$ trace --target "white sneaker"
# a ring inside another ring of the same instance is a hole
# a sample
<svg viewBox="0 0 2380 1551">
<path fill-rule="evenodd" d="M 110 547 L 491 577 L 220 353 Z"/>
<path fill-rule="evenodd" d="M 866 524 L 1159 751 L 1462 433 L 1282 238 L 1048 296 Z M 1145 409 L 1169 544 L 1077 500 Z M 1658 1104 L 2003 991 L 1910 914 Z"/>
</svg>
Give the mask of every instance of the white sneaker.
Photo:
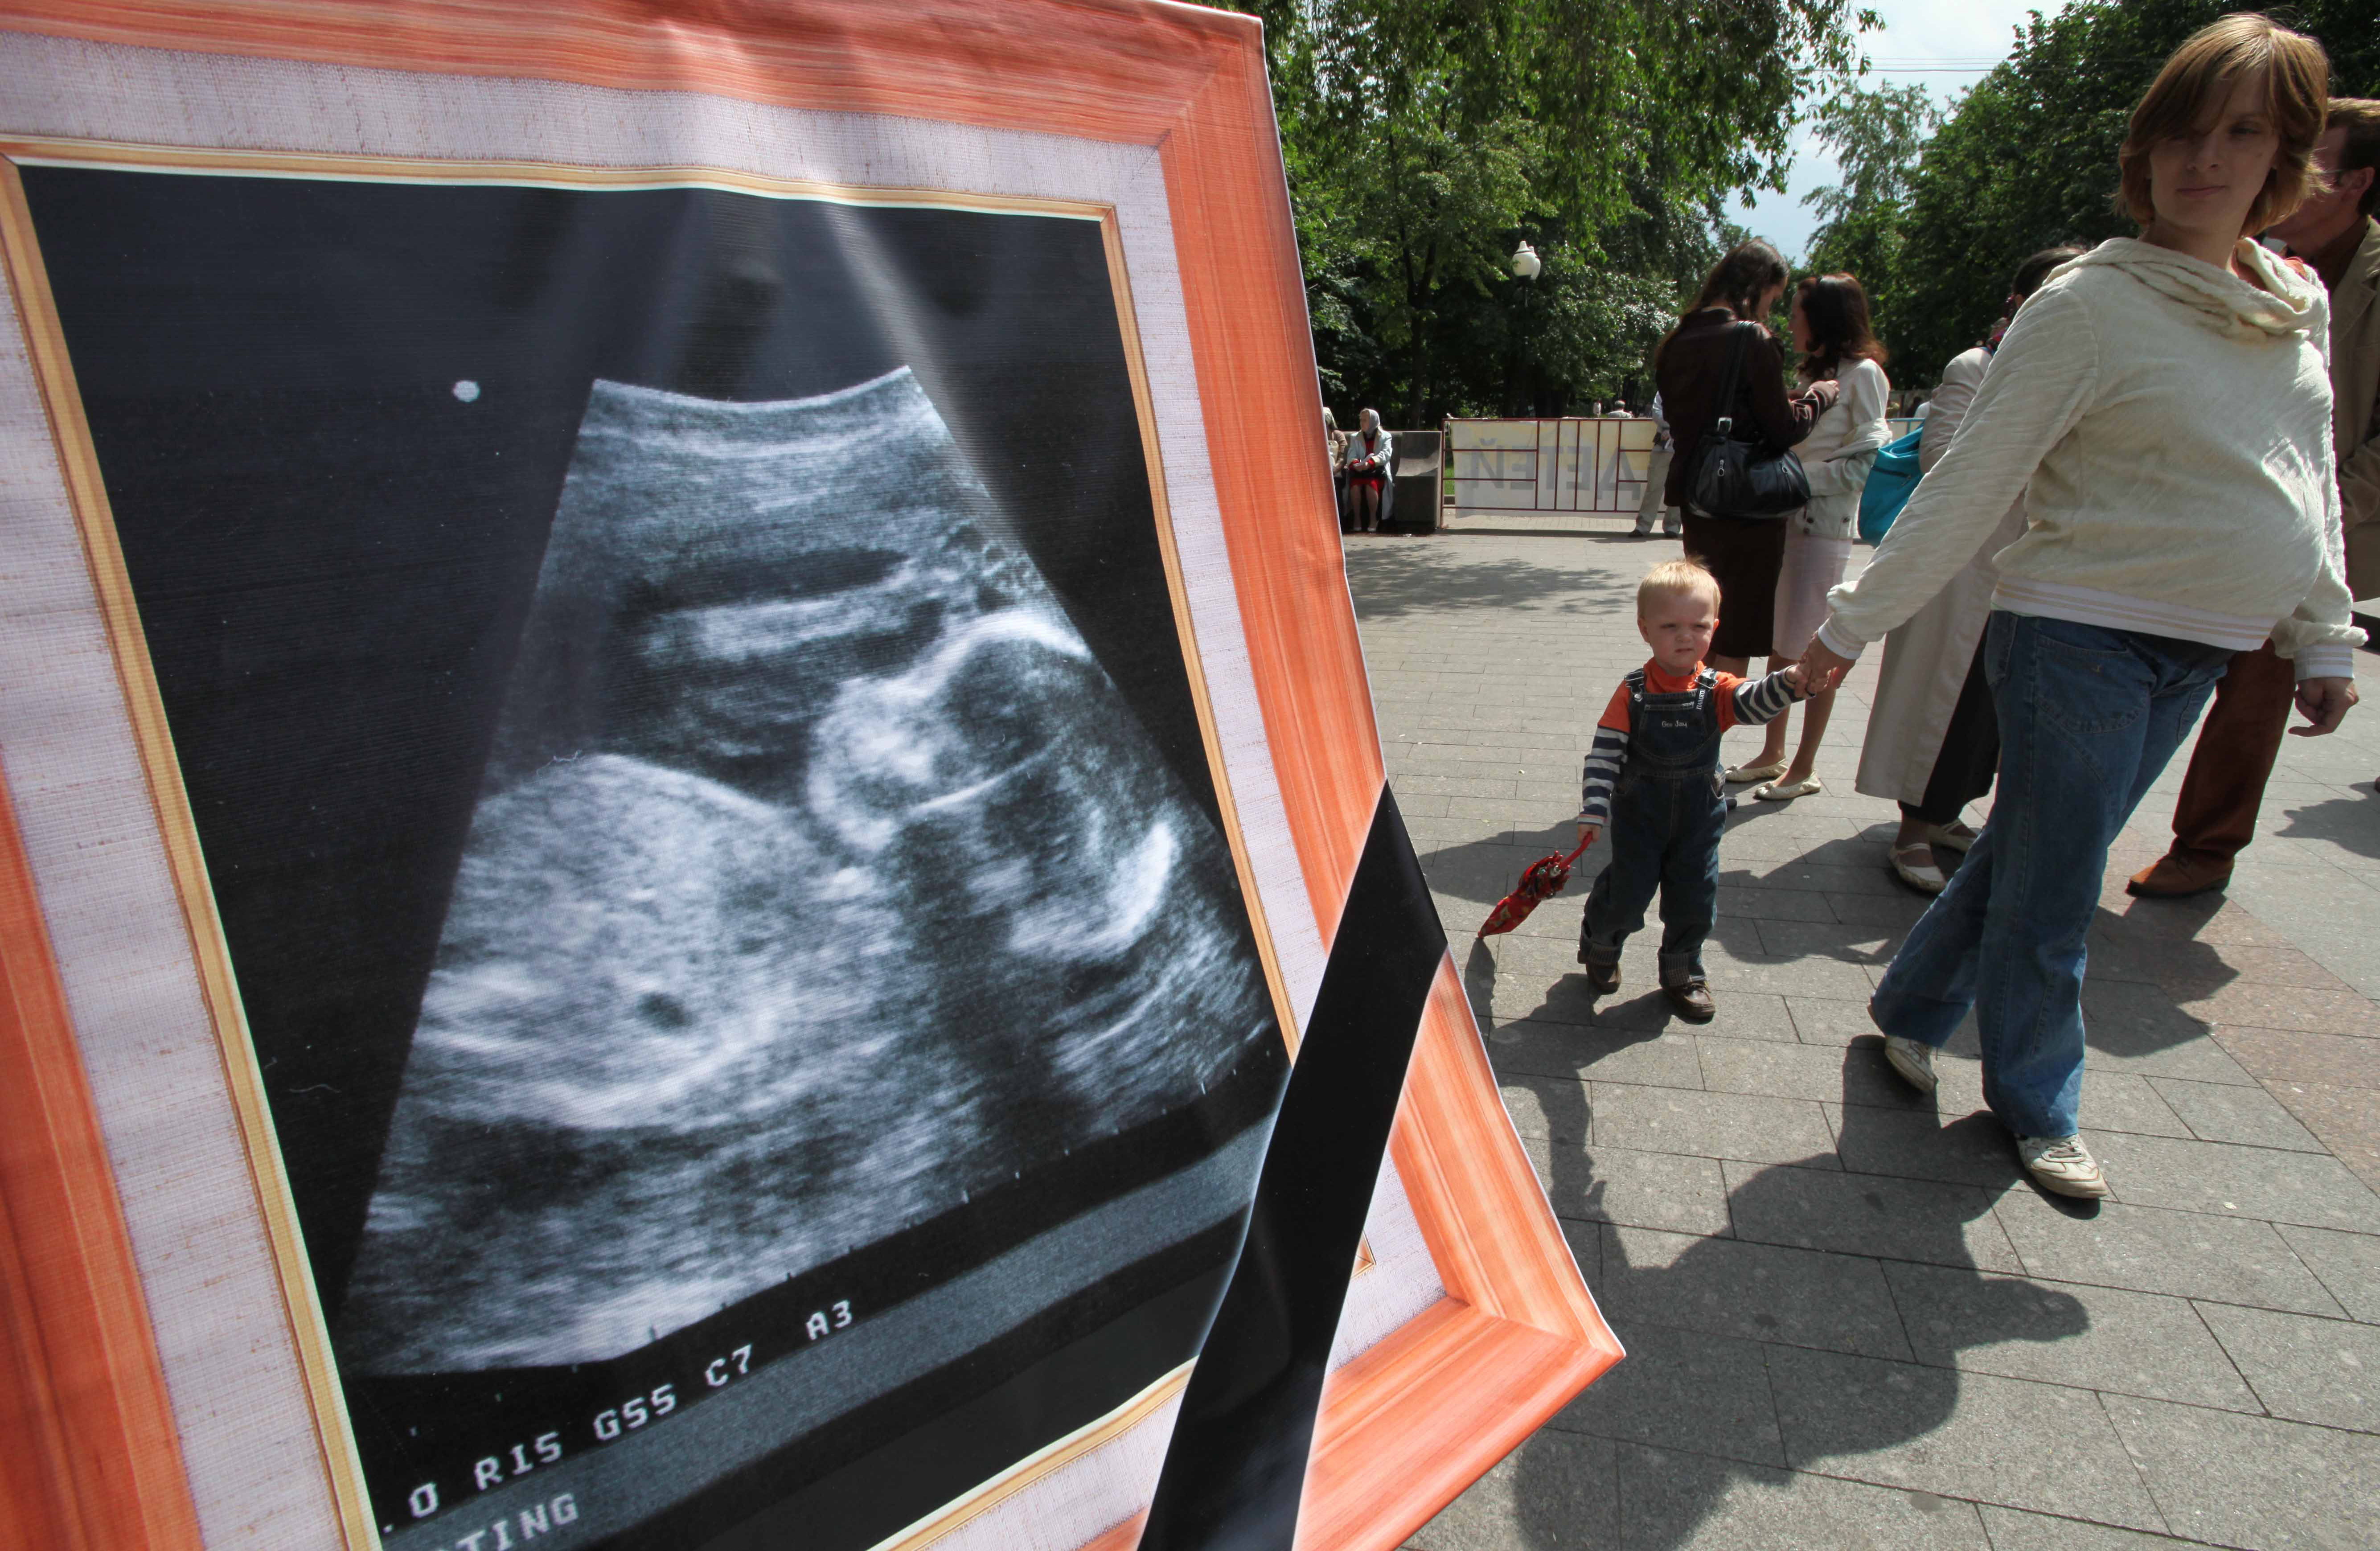
<svg viewBox="0 0 2380 1551">
<path fill-rule="evenodd" d="M 1922 1042 L 1902 1036 L 1887 1035 L 1885 1040 L 1887 1060 L 1898 1075 L 1922 1094 L 1931 1096 L 1936 1090 L 1938 1083 L 1933 1068 L 1934 1048 Z"/>
<path fill-rule="evenodd" d="M 2021 1136 L 2016 1139 L 2021 1159 L 2042 1187 L 2053 1193 L 2077 1198 L 2103 1198 L 2111 1194 L 2098 1165 L 2077 1136 L 2048 1138 Z"/>
</svg>

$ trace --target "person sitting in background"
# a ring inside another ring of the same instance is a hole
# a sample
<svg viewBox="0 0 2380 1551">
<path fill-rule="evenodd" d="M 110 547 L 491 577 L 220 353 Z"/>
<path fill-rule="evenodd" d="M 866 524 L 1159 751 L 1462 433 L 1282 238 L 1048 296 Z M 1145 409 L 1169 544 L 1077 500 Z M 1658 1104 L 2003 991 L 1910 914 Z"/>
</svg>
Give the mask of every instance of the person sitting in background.
<svg viewBox="0 0 2380 1551">
<path fill-rule="evenodd" d="M 1345 443 L 1342 465 L 1347 479 L 1350 515 L 1356 531 L 1377 533 L 1387 492 L 1392 480 L 1392 435 L 1382 427 L 1377 410 L 1366 407 L 1360 412 L 1359 429 Z"/>
<path fill-rule="evenodd" d="M 2266 231 L 2313 268 L 2331 295 L 2329 375 L 2334 392 L 2332 423 L 2349 587 L 2355 599 L 2380 593 L 2380 224 L 2372 216 L 2380 194 L 2380 101 L 2333 98 L 2313 159 L 2321 179 L 2302 205 Z M 2296 686 L 2291 666 L 2267 643 L 2235 657 L 2217 686 L 2177 799 L 2168 853 L 2128 880 L 2129 893 L 2176 898 L 2219 888 L 2228 881 L 2237 854 L 2252 841 L 2261 800 L 2279 749 Z"/>
<path fill-rule="evenodd" d="M 1933 1054 L 1975 1012 L 1985 1100 L 2016 1137 L 2019 1159 L 2045 1191 L 2103 1197 L 2109 1187 L 2077 1130 L 2085 1046 L 2081 1004 L 2086 943 L 2111 843 L 2195 720 L 2231 656 L 2272 637 L 2298 676 L 2297 699 L 2315 733 L 2331 733 L 2355 703 L 2351 653 L 2362 636 L 2349 621 L 2325 362 L 2328 304 L 2321 287 L 2247 237 L 2292 212 L 2309 189 L 2312 149 L 2324 130 L 2328 67 L 2319 43 L 2245 12 L 2210 23 L 2176 50 L 2133 114 L 2119 155 L 2121 197 L 2143 236 L 2105 242 L 2042 285 L 2013 322 L 1958 435 L 1858 579 L 1843 584 L 1803 666 L 1811 687 L 1830 686 L 1864 645 L 1908 620 L 1969 562 L 2021 495 L 2028 529 L 2002 552 L 1985 650 L 2004 747 L 1995 808 L 1967 858 L 1900 948 L 1869 1004 L 1893 1069 L 1920 1092 L 1934 1091 Z"/>
<path fill-rule="evenodd" d="M 1999 737 L 1980 648 L 1997 576 L 1992 558 L 2025 532 L 2023 503 L 2018 500 L 1975 554 L 1930 601 L 1888 636 L 1854 785 L 1860 794 L 1898 801 L 1902 819 L 1887 855 L 1889 868 L 1901 882 L 1924 894 L 1940 893 L 1947 877 L 1937 851 L 1966 852 L 1975 833 L 1961 820 L 1966 806 L 1990 792 L 1999 760 Z M 1923 427 L 1918 454 L 1921 471 L 1936 467 L 1954 440 L 1993 357 L 1994 347 L 1985 344 L 1964 352 L 1946 366 Z M 2006 306 L 2011 318 L 2051 272 L 2085 250 L 2065 245 L 2033 254 L 2017 267 Z"/>
<path fill-rule="evenodd" d="M 1790 321 L 1804 385 L 1830 380 L 1840 387 L 1840 396 L 1821 414 L 1799 451 L 1813 498 L 1806 508 L 1786 515 L 1784 549 L 1775 597 L 1772 669 L 1801 658 L 1826 615 L 1828 593 L 1842 579 L 1857 532 L 1860 499 L 1878 452 L 1891 436 L 1884 415 L 1891 387 L 1881 365 L 1888 352 L 1873 333 L 1867 298 L 1856 279 L 1848 273 L 1804 277 L 1798 285 Z M 1751 792 L 1757 801 L 1787 800 L 1824 790 L 1814 766 L 1830 715 L 1835 692 L 1829 689 L 1808 697 L 1803 736 L 1790 767 Z M 1768 722 L 1757 767 L 1774 768 L 1784 759 L 1790 716 L 1781 714 Z"/>
</svg>

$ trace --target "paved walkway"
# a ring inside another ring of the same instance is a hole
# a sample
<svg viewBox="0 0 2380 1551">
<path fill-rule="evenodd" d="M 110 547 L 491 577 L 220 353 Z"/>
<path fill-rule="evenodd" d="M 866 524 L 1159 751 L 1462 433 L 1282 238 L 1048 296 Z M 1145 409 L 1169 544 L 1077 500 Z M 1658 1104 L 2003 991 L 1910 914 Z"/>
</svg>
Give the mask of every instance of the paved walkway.
<svg viewBox="0 0 2380 1551">
<path fill-rule="evenodd" d="M 2331 739 L 2289 740 L 2252 846 L 2228 895 L 2180 903 L 2131 901 L 2120 879 L 2162 849 L 2180 759 L 2125 834 L 2092 937 L 2084 1122 L 2117 1198 L 2086 1210 L 2022 1183 L 2005 1135 L 1982 1109 L 1972 1032 L 1946 1058 L 1939 1106 L 1918 1102 L 1886 1069 L 1863 1001 L 1921 905 L 1883 870 L 1891 806 L 1850 792 L 1875 665 L 1850 680 L 1821 766 L 1827 795 L 1737 812 L 1722 850 L 1721 920 L 1707 957 L 1719 1018 L 1698 1031 L 1671 1020 L 1653 986 L 1653 931 L 1631 942 L 1622 993 L 1597 1007 L 1572 958 L 1584 879 L 1512 936 L 1474 947 L 1469 932 L 1531 859 L 1570 843 L 1585 729 L 1621 674 L 1645 655 L 1632 625 L 1634 578 L 1673 545 L 1608 534 L 1350 539 L 1347 560 L 1394 785 L 1472 991 L 1510 1105 L 1587 1278 L 1632 1355 L 1412 1540 L 1418 1551 L 1572 1547 L 1960 1547 L 2133 1551 L 2181 1543 L 2295 1549 L 2380 1546 L 2380 657 L 2360 659 L 2367 704 Z"/>
</svg>

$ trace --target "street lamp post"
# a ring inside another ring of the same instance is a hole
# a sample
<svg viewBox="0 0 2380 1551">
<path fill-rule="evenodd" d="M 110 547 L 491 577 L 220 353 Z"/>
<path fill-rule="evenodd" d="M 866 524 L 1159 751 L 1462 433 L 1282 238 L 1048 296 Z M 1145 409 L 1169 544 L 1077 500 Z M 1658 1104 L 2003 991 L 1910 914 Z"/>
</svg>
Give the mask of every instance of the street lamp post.
<svg viewBox="0 0 2380 1551">
<path fill-rule="evenodd" d="M 1541 257 L 1528 241 L 1522 240 L 1512 254 L 1511 263 L 1512 273 L 1523 282 L 1533 283 L 1542 272 L 1543 264 Z M 1529 307 L 1526 297 L 1534 291 L 1534 284 L 1525 285 L 1520 313 L 1521 329 L 1516 329 L 1512 351 L 1513 365 L 1517 370 Z M 1533 392 L 1528 406 L 1531 414 L 1536 409 Z"/>
</svg>

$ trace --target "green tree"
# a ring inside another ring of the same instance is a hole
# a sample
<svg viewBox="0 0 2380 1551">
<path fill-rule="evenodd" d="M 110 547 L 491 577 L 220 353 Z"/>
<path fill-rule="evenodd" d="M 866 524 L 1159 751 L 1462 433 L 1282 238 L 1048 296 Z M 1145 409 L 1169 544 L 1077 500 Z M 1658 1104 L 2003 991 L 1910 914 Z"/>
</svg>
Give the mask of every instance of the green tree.
<svg viewBox="0 0 2380 1551">
<path fill-rule="evenodd" d="M 1818 273 L 1850 273 L 1869 291 L 1877 332 L 1897 355 L 1906 333 L 1900 278 L 1903 239 L 1920 153 L 1941 121 L 1925 87 L 1909 85 L 1868 91 L 1855 86 L 1828 98 L 1816 115 L 1816 138 L 1836 154 L 1842 180 L 1803 196 L 1822 219 L 1810 242 L 1805 267 Z"/>
<path fill-rule="evenodd" d="M 1714 220 L 1730 189 L 1783 187 L 1797 105 L 1856 69 L 1855 27 L 1873 18 L 1841 0 L 1251 0 L 1243 6 L 1263 18 L 1325 394 L 1346 409 L 1366 402 L 1409 424 L 1429 424 L 1445 413 L 1563 406 L 1642 386 L 1645 357 L 1685 285 L 1713 256 Z M 1524 237 L 1545 256 L 1545 272 L 1533 283 L 1511 275 L 1510 254 Z"/>
<path fill-rule="evenodd" d="M 2113 205 L 2119 150 L 2131 110 L 2172 50 L 2200 27 L 2240 6 L 2209 0 L 2080 0 L 2053 18 L 2034 13 L 2008 60 L 1967 92 L 1926 145 L 1912 176 L 1889 295 L 1898 381 L 1932 382 L 1946 360 L 1974 343 L 1996 317 L 2013 268 L 2025 255 L 2061 240 L 2095 241 L 2137 230 Z M 2267 13 L 2321 40 L 2331 55 L 2334 94 L 2371 96 L 2380 91 L 2380 0 L 2308 0 Z"/>
</svg>

